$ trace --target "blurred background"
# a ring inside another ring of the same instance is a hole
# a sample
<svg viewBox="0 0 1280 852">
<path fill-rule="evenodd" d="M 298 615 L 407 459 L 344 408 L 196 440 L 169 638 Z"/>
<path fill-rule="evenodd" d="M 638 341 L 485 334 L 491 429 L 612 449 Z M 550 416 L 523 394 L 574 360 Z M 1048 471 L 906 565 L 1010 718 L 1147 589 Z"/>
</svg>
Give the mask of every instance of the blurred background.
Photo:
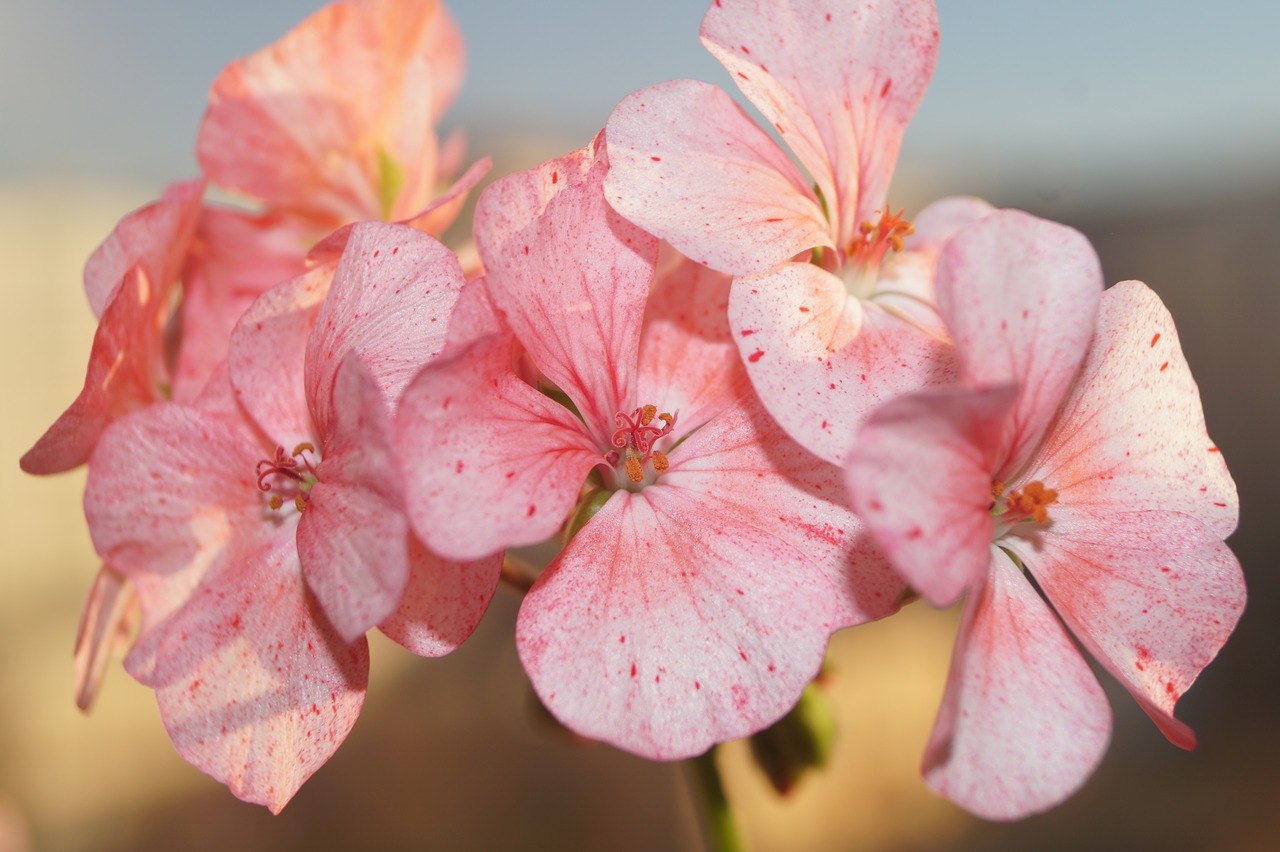
<svg viewBox="0 0 1280 852">
<path fill-rule="evenodd" d="M 1250 604 L 1234 637 L 1178 707 L 1200 736 L 1200 749 L 1187 754 L 1167 744 L 1134 703 L 1110 683 L 1116 719 L 1112 746 L 1101 768 L 1080 794 L 1052 813 L 1007 826 L 981 822 L 931 794 L 918 778 L 918 762 L 944 682 L 957 615 L 916 604 L 895 618 L 835 636 L 830 659 L 842 733 L 834 764 L 785 800 L 775 798 L 738 743 L 722 749 L 722 763 L 749 842 L 755 850 L 1116 849 L 1270 850 L 1280 848 L 1279 627 L 1277 596 L 1277 460 L 1280 285 L 1280 5 L 1258 2 L 941 0 L 942 51 L 932 87 L 908 133 L 890 201 L 912 213 L 941 194 L 971 194 L 1071 224 L 1094 240 L 1109 281 L 1143 278 L 1170 306 L 1201 389 L 1210 429 L 1240 485 L 1243 520 L 1232 540 L 1250 585 Z M 448 659 L 421 662 L 387 642 L 375 642 L 370 694 L 351 738 L 278 817 L 236 799 L 175 756 L 148 693 L 114 665 L 91 716 L 73 706 L 71 652 L 78 612 L 96 566 L 79 505 L 84 472 L 41 480 L 21 475 L 16 460 L 77 394 L 94 327 L 80 284 L 81 264 L 124 213 L 156 197 L 164 183 L 195 174 L 194 141 L 208 86 L 225 63 L 272 41 L 320 4 L 303 0 L 192 2 L 185 0 L 0 0 L 0 287 L 0 382 L 7 402 L 0 429 L 0 558 L 0 850 L 265 849 L 699 849 L 701 844 L 685 766 L 642 761 L 604 746 L 578 744 L 539 721 L 513 647 L 516 597 L 501 589 L 475 637 Z M 471 48 L 469 81 L 446 126 L 467 130 L 473 156 L 494 155 L 494 177 L 583 145 L 628 91 L 677 76 L 729 83 L 695 37 L 704 6 L 699 0 L 617 2 L 460 0 L 452 6 Z"/>
</svg>

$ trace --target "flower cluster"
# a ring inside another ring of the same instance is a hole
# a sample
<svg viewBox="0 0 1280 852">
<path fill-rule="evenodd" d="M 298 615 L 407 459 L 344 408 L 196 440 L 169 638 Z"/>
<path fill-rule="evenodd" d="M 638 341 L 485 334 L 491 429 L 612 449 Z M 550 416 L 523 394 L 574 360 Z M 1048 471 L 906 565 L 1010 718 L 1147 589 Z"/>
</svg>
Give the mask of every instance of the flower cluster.
<svg viewBox="0 0 1280 852">
<path fill-rule="evenodd" d="M 492 183 L 479 198 L 473 229 L 478 262 L 466 266 L 437 238 L 489 166 L 484 160 L 450 183 L 464 155 L 433 129 L 460 86 L 463 48 L 456 25 L 436 0 L 344 0 L 321 10 L 271 47 L 229 66 L 215 83 L 197 147 L 204 175 L 123 219 L 86 266 L 85 287 L 100 321 L 82 394 L 21 461 L 34 474 L 89 464 L 84 510 L 103 565 L 88 602 L 77 653 L 81 706 L 91 701 L 113 642 L 127 637 L 126 670 L 153 690 L 178 752 L 240 796 L 278 811 L 340 744 L 361 710 L 374 627 L 421 656 L 444 655 L 464 641 L 484 613 L 510 549 L 557 539 L 562 549 L 526 590 L 515 631 L 520 658 L 540 701 L 569 729 L 652 759 L 681 759 L 769 727 L 790 711 L 819 670 L 831 632 L 890 615 L 913 598 L 965 607 L 947 688 L 923 762 L 929 785 L 977 815 L 1008 820 L 1052 807 L 1085 783 L 1110 739 L 1110 708 L 1077 643 L 1124 685 L 1175 745 L 1195 745 L 1173 706 L 1227 639 L 1245 605 L 1243 575 L 1227 546 L 1239 505 L 1166 310 L 1146 286 L 1128 281 L 1107 290 L 1090 244 L 1071 228 L 967 198 L 942 199 L 908 221 L 885 197 L 904 132 L 932 74 L 939 38 L 932 0 L 714 0 L 702 23 L 702 41 L 772 128 L 762 130 L 721 88 L 683 79 L 630 94 L 585 148 Z M 208 183 L 247 197 L 252 211 L 204 203 Z"/>
</svg>

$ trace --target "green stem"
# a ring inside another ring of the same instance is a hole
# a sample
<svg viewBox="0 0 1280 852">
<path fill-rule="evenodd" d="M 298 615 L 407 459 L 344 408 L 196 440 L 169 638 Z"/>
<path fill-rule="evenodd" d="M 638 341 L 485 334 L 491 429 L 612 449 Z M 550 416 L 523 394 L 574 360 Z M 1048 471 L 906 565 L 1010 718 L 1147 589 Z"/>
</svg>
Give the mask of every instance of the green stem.
<svg viewBox="0 0 1280 852">
<path fill-rule="evenodd" d="M 746 848 L 730 807 L 715 759 L 716 746 L 714 746 L 705 753 L 692 759 L 691 763 L 703 803 L 703 824 L 708 852 L 746 852 Z"/>
</svg>

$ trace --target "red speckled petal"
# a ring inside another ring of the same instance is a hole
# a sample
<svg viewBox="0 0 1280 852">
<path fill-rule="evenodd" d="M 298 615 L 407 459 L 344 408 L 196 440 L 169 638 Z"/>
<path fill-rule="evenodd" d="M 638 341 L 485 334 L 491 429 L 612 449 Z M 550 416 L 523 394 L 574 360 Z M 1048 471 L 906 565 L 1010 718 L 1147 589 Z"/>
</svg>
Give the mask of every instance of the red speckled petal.
<svg viewBox="0 0 1280 852">
<path fill-rule="evenodd" d="M 418 536 L 435 552 L 455 560 L 481 559 L 509 547 L 539 542 L 554 534 L 568 514 L 590 469 L 603 460 L 603 453 L 570 411 L 521 381 L 512 370 L 513 340 L 509 335 L 495 335 L 476 342 L 455 357 L 434 362 L 423 369 L 405 391 L 395 419 L 396 451 L 404 477 L 407 512 Z"/>
<path fill-rule="evenodd" d="M 770 724 L 790 709 L 820 666 L 828 635 L 836 627 L 833 586 L 818 559 L 797 546 L 795 531 L 771 515 L 775 507 L 729 500 L 659 483 L 637 494 L 617 491 L 540 578 L 523 602 L 515 635 L 522 662 L 541 700 L 568 728 L 651 759 L 678 759 L 701 753 L 715 742 L 746 736 Z"/>
<path fill-rule="evenodd" d="M 729 277 L 697 264 L 663 243 L 657 274 L 646 309 L 640 347 L 637 402 L 657 405 L 660 411 L 678 412 L 674 436 L 687 434 L 736 401 L 744 392 L 740 362 L 732 342 L 726 316 L 730 283 Z"/>
<path fill-rule="evenodd" d="M 318 435 L 312 421 L 304 375 L 307 346 L 315 320 L 332 282 L 334 271 L 333 267 L 317 267 L 268 291 L 254 302 L 236 325 L 231 337 L 228 364 L 237 399 L 263 432 L 290 452 L 301 442 L 317 443 Z"/>
<path fill-rule="evenodd" d="M 478 561 L 461 563 L 443 559 L 410 537 L 410 576 L 397 610 L 379 626 L 383 633 L 413 653 L 426 657 L 440 657 L 456 649 L 472 632 L 485 612 L 498 584 L 502 560 L 501 553 Z"/>
<path fill-rule="evenodd" d="M 401 218 L 421 209 L 433 196 L 437 175 L 437 140 L 432 126 L 458 90 L 464 53 L 456 25 L 441 3 L 431 0 L 378 0 L 374 2 L 333 3 L 308 18 L 274 44 L 227 66 L 212 86 L 208 108 L 197 139 L 198 158 L 206 174 L 217 184 L 258 197 L 274 208 L 304 214 L 328 229 L 358 219 Z M 403 171 L 403 183 L 390 210 L 384 210 L 383 188 L 386 159 Z"/>
<path fill-rule="evenodd" d="M 858 433 L 848 461 L 847 480 L 853 509 L 863 518 L 870 533 L 908 583 L 936 606 L 949 606 L 970 588 L 976 588 L 987 570 L 994 529 L 990 513 L 993 469 L 1003 422 L 1017 394 L 1013 385 L 978 391 L 951 389 L 902 397 L 879 408 Z"/>
<path fill-rule="evenodd" d="M 617 411 L 634 406 L 636 363 L 642 320 L 657 258 L 657 240 L 620 218 L 604 201 L 601 186 L 607 168 L 600 136 L 591 146 L 493 183 L 482 195 L 477 209 L 475 231 L 493 301 L 540 371 L 571 397 L 599 442 L 608 441 Z"/>
<path fill-rule="evenodd" d="M 80 710 L 88 712 L 100 690 L 105 670 L 114 650 L 120 647 L 127 647 L 137 626 L 139 614 L 133 590 L 124 576 L 104 563 L 97 572 L 81 615 L 75 644 L 74 669 L 76 704 Z"/>
<path fill-rule="evenodd" d="M 1175 704 L 1226 641 L 1243 611 L 1246 595 L 1243 575 L 1235 556 L 1214 532 L 1192 517 L 1165 511 L 1119 512 L 1099 517 L 1089 511 L 1054 505 L 1050 508 L 1051 526 L 1040 535 L 1006 538 L 1007 545 L 1022 559 L 1069 628 L 1091 654 L 1126 685 L 1174 743 L 1189 749 L 1196 743 L 1189 730 L 1172 718 Z"/>
<path fill-rule="evenodd" d="M 182 606 L 207 572 L 242 557 L 265 538 L 280 534 L 292 542 L 296 522 L 286 515 L 280 524 L 266 523 L 266 496 L 257 488 L 256 462 L 270 452 L 234 400 L 225 368 L 212 380 L 198 407 L 161 403 L 116 421 L 103 435 L 94 453 L 85 489 L 84 506 L 90 532 L 100 557 L 133 583 L 142 607 L 142 630 L 126 663 L 132 675 L 145 681 L 153 665 L 156 646 L 148 638 L 158 624 Z"/>
<path fill-rule="evenodd" d="M 152 681 L 163 721 L 176 750 L 189 763 L 227 785 L 236 796 L 279 813 L 302 784 L 331 757 L 352 728 L 362 706 L 368 673 L 368 650 L 365 638 L 346 646 L 311 608 L 293 543 L 287 536 L 274 538 L 208 576 L 192 593 L 189 602 L 157 628 L 163 636 Z"/>
<path fill-rule="evenodd" d="M 1121 282 L 1103 294 L 1093 346 L 1037 457 L 1029 464 L 1028 475 L 1059 491 L 1060 502 L 1104 517 L 1116 511 L 1146 510 L 1176 512 L 1196 518 L 1223 540 L 1237 528 L 1239 501 L 1235 486 L 1221 453 L 1207 434 L 1199 392 L 1181 350 L 1172 318 L 1157 296 L 1140 282 Z"/>
<path fill-rule="evenodd" d="M 1056 617 L 1003 552 L 991 548 L 992 570 L 986 583 L 969 596 L 954 653 L 947 688 L 923 759 L 925 781 L 937 792 L 982 818 L 1011 821 L 1054 807 L 1081 787 L 1099 764 L 1110 738 L 1111 712 L 1101 687 Z"/>
<path fill-rule="evenodd" d="M 795 440 L 829 462 L 842 465 L 856 429 L 876 406 L 904 393 L 949 383 L 954 375 L 949 346 L 941 337 L 928 333 L 874 302 L 862 302 L 849 295 L 841 280 L 812 264 L 791 263 L 754 278 L 735 279 L 729 303 L 729 320 L 752 383 L 771 413 Z"/>
<path fill-rule="evenodd" d="M 606 198 L 619 213 L 663 239 L 698 262 L 728 274 L 755 274 L 814 246 L 833 246 L 825 216 L 807 181 L 780 148 L 720 88 L 691 80 L 675 80 L 632 93 L 615 108 L 606 127 L 611 169 L 605 183 Z"/>
<path fill-rule="evenodd" d="M 129 271 L 140 264 L 151 282 L 166 295 L 164 302 L 166 308 L 169 289 L 177 281 L 199 217 L 205 184 L 202 179 L 171 184 L 160 199 L 125 216 L 85 263 L 84 276 L 86 294 L 95 315 L 101 317 L 114 290 Z"/>
<path fill-rule="evenodd" d="M 388 408 L 367 367 L 354 351 L 349 351 L 336 372 L 332 388 L 330 431 L 325 437 L 318 481 L 312 489 L 298 528 L 297 545 L 304 576 L 337 633 L 348 643 L 356 640 L 395 611 L 408 580 L 408 522 L 403 513 L 399 475 L 391 454 L 391 426 Z"/>
<path fill-rule="evenodd" d="M 415 372 L 443 349 L 450 317 L 465 279 L 455 255 L 433 238 L 405 225 L 367 222 L 354 227 L 307 345 L 306 387 L 316 424 L 323 436 L 335 414 L 330 406 L 335 373 L 347 352 L 356 352 L 369 368 L 377 387 L 389 405 L 393 407 Z"/>
<path fill-rule="evenodd" d="M 938 26 L 934 4 L 928 0 L 869 2 L 862 0 L 718 0 L 708 10 L 700 28 L 703 44 L 726 67 L 735 83 L 782 136 L 811 175 L 827 201 L 838 246 L 846 249 L 858 233 L 859 222 L 873 219 L 882 207 L 906 126 L 922 98 L 935 66 L 938 46 Z"/>
<path fill-rule="evenodd" d="M 1103 281 L 1098 259 L 1087 239 L 1076 230 L 1017 211 L 997 211 L 960 230 L 944 248 L 938 260 L 937 298 L 939 311 L 952 333 L 961 380 L 976 387 L 1017 382 L 1021 390 L 1007 426 L 1007 450 L 999 460 L 995 478 L 1008 482 L 1021 470 L 1042 439 L 1084 359 L 1093 336 Z"/>
<path fill-rule="evenodd" d="M 20 460 L 21 469 L 31 474 L 52 474 L 72 469 L 86 462 L 104 430 L 113 420 L 164 398 L 163 340 L 157 321 L 157 294 L 140 264 L 131 270 L 111 295 L 95 333 L 83 386 L 79 395 Z"/>
<path fill-rule="evenodd" d="M 173 381 L 175 401 L 186 402 L 196 399 L 217 367 L 227 360 L 230 338 L 235 325 L 255 299 L 274 286 L 304 273 L 305 244 L 314 236 L 294 217 L 276 215 L 254 216 L 233 210 L 206 207 L 202 212 L 183 275 L 183 294 L 180 308 L 181 332 Z"/>
</svg>

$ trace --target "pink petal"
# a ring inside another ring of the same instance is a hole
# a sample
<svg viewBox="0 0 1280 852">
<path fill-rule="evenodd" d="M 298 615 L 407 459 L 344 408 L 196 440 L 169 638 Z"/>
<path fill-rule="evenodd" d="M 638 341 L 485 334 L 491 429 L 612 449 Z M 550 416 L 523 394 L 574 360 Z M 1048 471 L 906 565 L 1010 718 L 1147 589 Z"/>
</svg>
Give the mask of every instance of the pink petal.
<svg viewBox="0 0 1280 852">
<path fill-rule="evenodd" d="M 697 428 L 742 396 L 750 394 L 726 317 L 730 283 L 729 277 L 695 263 L 664 244 L 660 251 L 658 269 L 647 305 L 640 347 L 637 401 L 657 405 L 661 411 L 678 412 L 677 434 L 683 434 Z"/>
<path fill-rule="evenodd" d="M 1051 507 L 1052 524 L 1041 536 L 1006 538 L 1009 547 L 1024 561 L 1063 620 L 1088 651 L 1125 684 L 1176 745 L 1194 747 L 1194 736 L 1172 716 L 1176 702 L 1225 643 L 1246 605 L 1244 580 L 1238 561 L 1214 531 L 1189 516 L 1169 511 L 1116 512 L 1103 517 L 1065 504 Z"/>
<path fill-rule="evenodd" d="M 310 607 L 293 543 L 284 536 L 207 575 L 186 605 L 157 628 L 164 634 L 153 679 L 161 716 L 177 751 L 189 763 L 227 785 L 236 796 L 279 813 L 301 785 L 331 757 L 351 729 L 361 708 L 368 674 L 368 648 L 364 639 L 347 646 Z"/>
<path fill-rule="evenodd" d="M 820 460 L 787 437 L 747 387 L 740 374 L 727 377 L 726 384 L 746 391 L 741 397 L 670 451 L 670 468 L 656 482 L 697 496 L 711 511 L 766 532 L 773 544 L 765 560 L 795 561 L 797 570 L 809 571 L 833 585 L 836 627 L 852 626 L 890 614 L 897 609 L 905 586 L 881 551 L 874 546 L 859 518 L 851 510 L 840 469 Z"/>
<path fill-rule="evenodd" d="M 409 225 L 434 236 L 439 237 L 454 223 L 464 207 L 470 193 L 488 173 L 492 167 L 492 160 L 487 156 L 472 164 L 453 184 L 449 189 L 430 203 L 419 213 L 404 222 Z"/>
<path fill-rule="evenodd" d="M 1086 238 L 1073 229 L 1016 211 L 998 211 L 960 230 L 943 250 L 938 260 L 938 308 L 952 333 L 961 380 L 974 386 L 985 386 L 1015 382 L 1022 388 L 1008 424 L 1008 447 L 996 477 L 1008 482 L 1022 467 L 1040 442 L 1077 373 L 1092 339 L 1103 282 L 1096 255 Z"/>
<path fill-rule="evenodd" d="M 438 237 L 453 223 L 467 200 L 468 194 L 488 172 L 492 166 L 492 161 L 488 156 L 473 164 L 449 190 L 426 206 L 420 213 L 396 223 L 406 225 Z M 345 249 L 352 229 L 361 223 L 353 222 L 339 228 L 315 245 L 307 254 L 307 265 L 336 264 Z"/>
<path fill-rule="evenodd" d="M 466 561 L 489 556 L 508 547 L 537 543 L 555 534 L 575 503 L 590 468 L 603 461 L 603 453 L 570 411 L 524 383 L 512 372 L 512 341 L 509 336 L 497 335 L 481 340 L 452 359 L 435 361 L 420 372 L 401 398 L 395 425 L 396 453 L 404 476 L 407 512 L 417 534 L 428 547 L 448 559 Z"/>
<path fill-rule="evenodd" d="M 469 636 L 481 619 L 496 589 L 503 556 L 499 554 L 478 561 L 461 563 L 444 560 L 410 537 L 410 577 L 397 610 L 379 626 L 383 633 L 415 654 L 426 657 L 440 657 L 454 650 Z"/>
<path fill-rule="evenodd" d="M 20 463 L 23 470 L 33 474 L 50 474 L 69 470 L 87 461 L 105 428 L 115 419 L 164 398 L 163 341 L 157 322 L 157 293 L 142 266 L 137 265 L 112 293 L 95 333 L 83 387 L 77 398 L 22 457 Z"/>
<path fill-rule="evenodd" d="M 644 309 L 656 263 L 657 240 L 623 220 L 605 204 L 601 186 L 608 164 L 603 160 L 603 139 L 598 136 L 593 145 L 492 184 L 481 196 L 476 215 L 476 239 L 486 270 L 489 290 L 512 331 L 528 351 L 536 366 L 574 401 L 597 440 L 608 441 L 616 412 L 633 404 L 638 345 Z"/>
<path fill-rule="evenodd" d="M 657 484 L 637 494 L 617 491 L 535 584 L 521 607 L 515 638 L 522 662 L 542 702 L 566 725 L 579 733 L 653 759 L 677 759 L 699 754 L 715 742 L 745 736 L 772 723 L 791 708 L 820 666 L 828 635 L 835 627 L 834 590 L 821 569 L 781 533 L 784 523 L 760 527 L 755 522 L 770 511 L 762 506 L 743 519 L 736 504 Z"/>
<path fill-rule="evenodd" d="M 936 254 L 962 227 L 985 218 L 996 210 L 988 202 L 974 197 L 957 196 L 944 198 L 930 204 L 911 221 L 915 232 L 905 239 L 906 252 L 928 251 Z"/>
<path fill-rule="evenodd" d="M 402 509 L 402 491 L 392 456 L 390 413 L 367 367 L 353 350 L 348 351 L 334 377 L 331 393 L 329 433 L 325 437 L 318 481 L 312 488 L 298 528 L 297 545 L 304 576 L 333 627 L 345 642 L 354 642 L 395 611 L 409 578 L 408 549 L 409 526 Z"/>
<path fill-rule="evenodd" d="M 782 136 L 811 175 L 828 203 L 837 244 L 845 250 L 857 235 L 860 222 L 875 219 L 882 208 L 905 128 L 924 94 L 935 64 L 939 42 L 935 5 L 927 0 L 869 3 L 858 0 L 724 0 L 710 6 L 700 28 L 703 45 L 726 67 L 735 83 Z"/>
<path fill-rule="evenodd" d="M 1052 808 L 1080 788 L 1099 764 L 1110 738 L 1111 714 L 1104 694 L 1089 668 L 1054 615 L 1003 553 L 991 548 L 992 569 L 988 581 L 969 598 L 954 652 L 946 692 L 924 757 L 923 772 L 932 789 L 980 817 L 996 820 L 1016 819 Z"/>
<path fill-rule="evenodd" d="M 892 401 L 877 409 L 858 433 L 848 459 L 847 480 L 853 509 L 863 518 L 870 533 L 908 583 L 936 606 L 947 606 L 978 585 L 987 571 L 994 528 L 991 515 L 992 477 L 1003 422 L 1016 397 L 1016 387 L 1005 386 L 979 391 L 948 389 L 906 396 Z"/>
<path fill-rule="evenodd" d="M 272 287 L 305 272 L 303 261 L 306 243 L 313 238 L 296 218 L 277 215 L 255 216 L 228 209 L 204 207 L 187 261 L 181 308 L 181 335 L 173 381 L 175 400 L 185 402 L 196 398 L 218 366 L 228 358 L 229 340 L 236 323 L 257 297 Z"/>
<path fill-rule="evenodd" d="M 80 619 L 75 643 L 74 666 L 76 704 L 80 710 L 88 712 L 101 687 L 103 675 L 114 650 L 128 646 L 139 616 L 132 587 L 126 579 L 107 564 L 102 564 L 97 573 Z"/>
<path fill-rule="evenodd" d="M 953 370 L 946 341 L 925 332 L 881 308 L 875 301 L 863 302 L 849 295 L 842 280 L 812 264 L 792 263 L 754 278 L 735 279 L 729 305 L 729 320 L 752 382 L 768 409 L 796 441 L 831 463 L 842 464 L 857 427 L 876 406 L 904 393 L 951 382 Z"/>
<path fill-rule="evenodd" d="M 232 333 L 228 363 L 237 398 L 248 414 L 269 437 L 289 450 L 301 442 L 314 442 L 318 436 L 309 411 L 307 385 L 304 379 L 305 355 L 315 319 L 330 288 L 334 273 L 334 267 L 317 267 L 266 292 L 245 312 Z"/>
<path fill-rule="evenodd" d="M 335 372 L 347 352 L 355 352 L 370 369 L 374 382 L 389 406 L 393 406 L 416 371 L 443 348 L 450 315 L 465 280 L 455 255 L 433 238 L 405 225 L 369 222 L 357 225 L 352 231 L 307 345 L 306 387 L 317 426 L 324 435 L 336 414 L 330 406 Z"/>
<path fill-rule="evenodd" d="M 432 126 L 456 93 L 461 74 L 462 48 L 456 25 L 442 5 L 434 0 L 333 3 L 311 16 L 271 46 L 230 64 L 215 81 L 196 145 L 201 166 L 213 182 L 261 198 L 274 208 L 302 213 L 330 229 L 351 220 L 383 218 L 383 161 L 388 158 L 404 171 L 403 186 L 387 216 L 396 219 L 421 209 L 434 194 L 437 143 Z"/>
<path fill-rule="evenodd" d="M 1239 503 L 1235 485 L 1218 448 L 1208 436 L 1198 390 L 1181 350 L 1172 318 L 1157 296 L 1140 282 L 1122 282 L 1103 294 L 1094 344 L 1037 457 L 1028 470 L 1058 492 L 1061 502 L 1105 518 L 1114 512 L 1147 510 L 1177 512 L 1196 518 L 1224 539 L 1236 528 Z"/>
<path fill-rule="evenodd" d="M 808 182 L 780 148 L 720 88 L 691 80 L 675 80 L 635 92 L 617 105 L 606 126 L 611 170 L 605 182 L 605 196 L 617 212 L 664 240 L 698 262 L 729 274 L 755 274 L 815 246 L 833 246 L 826 220 Z"/>
<path fill-rule="evenodd" d="M 156 659 L 155 628 L 183 605 L 208 571 L 235 560 L 275 535 L 292 542 L 295 522 L 286 517 L 281 525 L 263 523 L 266 498 L 257 485 L 256 461 L 270 452 L 236 404 L 225 369 L 212 380 L 198 407 L 161 403 L 116 421 L 104 434 L 95 450 L 85 489 L 85 513 L 95 548 L 101 557 L 133 584 L 142 607 L 142 630 L 125 664 L 132 675 L 146 681 Z"/>
<path fill-rule="evenodd" d="M 130 269 L 141 264 L 150 282 L 167 294 L 171 285 L 177 281 L 198 219 L 205 183 L 202 179 L 171 184 L 160 199 L 125 216 L 85 263 L 84 284 L 91 307 L 97 317 L 101 317 L 113 292 Z"/>
</svg>

